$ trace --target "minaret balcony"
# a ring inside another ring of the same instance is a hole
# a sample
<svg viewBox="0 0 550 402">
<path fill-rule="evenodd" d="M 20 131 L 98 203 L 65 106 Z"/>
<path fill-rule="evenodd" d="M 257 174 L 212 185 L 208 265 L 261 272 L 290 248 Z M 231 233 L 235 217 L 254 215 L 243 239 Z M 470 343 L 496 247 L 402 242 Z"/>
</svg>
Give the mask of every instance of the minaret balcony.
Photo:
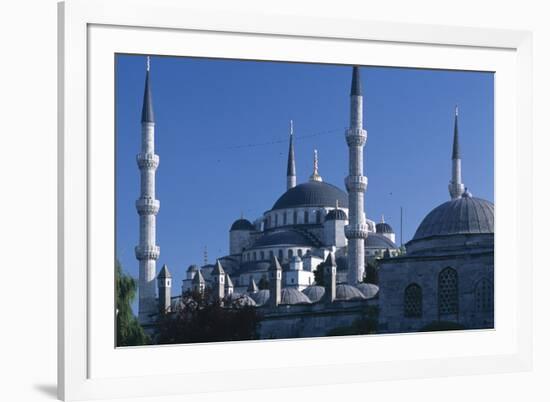
<svg viewBox="0 0 550 402">
<path fill-rule="evenodd" d="M 155 169 L 158 167 L 159 163 L 159 156 L 153 153 L 139 153 L 136 157 L 137 163 L 139 168 L 148 168 Z"/>
<path fill-rule="evenodd" d="M 139 215 L 156 215 L 160 208 L 160 201 L 155 199 L 149 198 L 141 198 L 135 201 L 135 205 Z"/>
<path fill-rule="evenodd" d="M 349 147 L 350 146 L 364 146 L 366 142 L 367 138 L 367 131 L 363 129 L 359 128 L 350 128 L 346 130 L 346 141 Z"/>
<path fill-rule="evenodd" d="M 347 176 L 345 180 L 345 182 L 346 188 L 348 192 L 365 192 L 367 188 L 368 183 L 368 179 L 366 176 L 358 175 L 356 176 Z"/>
<path fill-rule="evenodd" d="M 345 226 L 344 230 L 346 238 L 351 239 L 366 239 L 368 235 L 368 225 L 366 224 L 351 224 Z"/>
<path fill-rule="evenodd" d="M 137 259 L 141 261 L 142 260 L 156 260 L 159 258 L 160 254 L 160 247 L 155 245 L 151 245 L 141 246 L 141 245 L 135 247 L 135 254 Z"/>
</svg>

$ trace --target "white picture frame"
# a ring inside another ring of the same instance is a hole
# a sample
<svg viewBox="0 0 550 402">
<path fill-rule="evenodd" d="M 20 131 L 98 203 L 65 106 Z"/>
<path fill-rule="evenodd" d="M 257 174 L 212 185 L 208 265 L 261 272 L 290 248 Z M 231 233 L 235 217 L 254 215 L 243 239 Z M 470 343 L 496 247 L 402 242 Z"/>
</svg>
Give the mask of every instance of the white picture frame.
<svg viewBox="0 0 550 402">
<path fill-rule="evenodd" d="M 532 138 L 531 121 L 532 71 L 532 38 L 530 32 L 348 20 L 327 20 L 315 18 L 264 14 L 242 14 L 186 7 L 176 0 L 139 1 L 71 0 L 59 4 L 59 326 L 58 393 L 62 400 L 149 396 L 379 380 L 529 370 L 532 364 L 531 301 L 532 255 Z M 94 269 L 98 261 L 113 261 L 114 235 L 105 235 L 113 221 L 113 171 L 112 152 L 114 129 L 112 122 L 113 106 L 114 54 L 118 52 L 365 64 L 495 71 L 495 184 L 497 224 L 495 255 L 495 330 L 420 334 L 348 337 L 115 349 L 113 343 L 113 298 L 93 296 L 99 293 L 114 295 L 113 271 Z M 209 362 L 222 353 L 236 363 L 229 367 L 213 367 Z M 238 356 L 267 356 L 263 359 L 239 359 Z M 196 363 L 186 368 L 181 359 Z M 370 353 L 349 353 L 359 348 Z M 452 342 L 452 351 L 444 348 Z"/>
</svg>

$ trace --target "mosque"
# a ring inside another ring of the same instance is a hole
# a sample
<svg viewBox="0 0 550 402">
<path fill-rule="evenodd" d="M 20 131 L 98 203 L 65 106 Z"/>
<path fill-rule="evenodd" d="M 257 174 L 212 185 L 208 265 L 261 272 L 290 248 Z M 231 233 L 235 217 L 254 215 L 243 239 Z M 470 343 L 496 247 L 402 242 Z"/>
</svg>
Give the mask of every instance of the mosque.
<svg viewBox="0 0 550 402">
<path fill-rule="evenodd" d="M 148 61 L 142 113 L 142 148 L 136 159 L 141 175 L 141 193 L 136 205 L 140 221 L 140 242 L 135 251 L 140 265 L 139 286 L 139 320 L 144 327 L 153 328 L 157 314 L 168 314 L 182 308 L 182 298 L 191 291 L 203 292 L 208 288 L 213 296 L 229 308 L 252 306 L 261 310 L 263 318 L 259 330 L 260 338 L 322 336 L 337 327 L 348 326 L 377 310 L 378 332 L 403 332 L 418 331 L 435 322 L 453 322 L 464 328 L 493 328 L 494 226 L 494 207 L 491 202 L 473 197 L 462 182 L 457 109 L 452 154 L 452 176 L 449 186 L 451 200 L 433 209 L 421 223 L 412 239 L 401 248 L 395 244 L 395 231 L 383 218 L 379 224 L 367 218 L 364 210 L 367 179 L 363 174 L 363 151 L 368 135 L 363 126 L 363 97 L 359 67 L 353 67 L 351 84 L 349 126 L 345 133 L 349 156 L 348 175 L 345 179 L 346 191 L 324 181 L 320 174 L 317 150 L 314 155 L 312 172 L 307 182 L 297 184 L 293 127 L 291 121 L 285 191 L 263 215 L 251 221 L 241 217 L 229 227 L 229 254 L 218 258 L 214 264 L 190 265 L 178 294 L 172 294 L 172 277 L 166 265 L 156 275 L 156 262 L 161 252 L 155 242 L 156 216 L 161 205 L 155 197 L 155 174 L 160 160 L 154 149 L 154 118 Z M 372 283 L 367 283 L 366 266 L 376 270 Z"/>
</svg>

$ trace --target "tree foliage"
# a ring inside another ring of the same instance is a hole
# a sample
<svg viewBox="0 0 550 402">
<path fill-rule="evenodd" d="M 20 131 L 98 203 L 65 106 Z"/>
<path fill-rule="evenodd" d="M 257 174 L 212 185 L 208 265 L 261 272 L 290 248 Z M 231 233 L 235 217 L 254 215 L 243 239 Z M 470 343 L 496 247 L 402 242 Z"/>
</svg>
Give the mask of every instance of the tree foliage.
<svg viewBox="0 0 550 402">
<path fill-rule="evenodd" d="M 314 272 L 314 280 L 316 285 L 319 286 L 325 286 L 324 273 L 324 271 L 325 263 L 323 262 L 319 264 Z"/>
<path fill-rule="evenodd" d="M 258 339 L 257 327 L 261 319 L 255 307 L 242 305 L 237 298 L 227 301 L 222 305 L 209 296 L 209 289 L 202 293 L 190 292 L 183 296 L 181 301 L 175 310 L 171 313 L 160 317 L 158 324 L 159 333 L 155 343 L 165 344 L 192 343 L 226 341 L 249 340 Z"/>
<path fill-rule="evenodd" d="M 369 260 L 366 264 L 363 280 L 364 283 L 369 283 L 378 285 L 379 280 L 378 275 L 378 260 Z"/>
<path fill-rule="evenodd" d="M 115 266 L 116 298 L 116 318 L 117 346 L 135 346 L 148 344 L 149 340 L 132 311 L 131 304 L 136 295 L 137 289 L 136 281 L 129 275 L 123 272 L 121 265 L 118 260 Z"/>
<path fill-rule="evenodd" d="M 269 289 L 269 283 L 265 276 L 262 276 L 262 277 L 259 282 L 258 285 L 259 290 L 262 290 Z"/>
</svg>

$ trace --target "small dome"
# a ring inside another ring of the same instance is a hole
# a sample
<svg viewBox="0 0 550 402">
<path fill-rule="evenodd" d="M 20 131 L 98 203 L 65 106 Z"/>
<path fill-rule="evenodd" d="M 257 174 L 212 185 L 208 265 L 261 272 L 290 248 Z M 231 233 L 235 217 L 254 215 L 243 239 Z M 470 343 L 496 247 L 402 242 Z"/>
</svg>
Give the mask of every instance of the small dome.
<svg viewBox="0 0 550 402">
<path fill-rule="evenodd" d="M 388 223 L 382 222 L 376 224 L 376 233 L 387 234 L 391 234 L 395 233 L 393 229 Z"/>
<path fill-rule="evenodd" d="M 241 218 L 241 219 L 236 220 L 232 225 L 230 229 L 230 231 L 242 230 L 245 231 L 254 231 L 255 229 L 252 223 L 246 219 Z"/>
<path fill-rule="evenodd" d="M 193 264 L 188 267 L 187 272 L 196 272 L 200 270 L 198 266 L 194 264 Z"/>
<path fill-rule="evenodd" d="M 274 204 L 272 210 L 311 206 L 320 206 L 327 207 L 336 205 L 337 200 L 340 206 L 346 208 L 348 207 L 348 194 L 334 185 L 319 181 L 310 181 L 298 185 L 286 191 Z"/>
<path fill-rule="evenodd" d="M 263 289 L 249 296 L 255 301 L 257 306 L 261 306 L 268 302 L 269 301 L 270 293 L 268 289 Z"/>
<path fill-rule="evenodd" d="M 336 300 L 363 300 L 367 298 L 360 292 L 357 288 L 350 285 L 344 284 L 340 284 L 336 286 Z"/>
<path fill-rule="evenodd" d="M 280 304 L 292 305 L 301 304 L 311 304 L 310 300 L 305 294 L 294 288 L 283 288 L 281 292 L 281 300 Z"/>
<path fill-rule="evenodd" d="M 367 299 L 369 299 L 373 298 L 377 295 L 379 291 L 379 287 L 377 285 L 369 283 L 362 283 L 357 285 L 357 287 L 364 295 Z"/>
<path fill-rule="evenodd" d="M 313 285 L 304 289 L 302 292 L 303 293 L 309 298 L 312 303 L 315 303 L 321 300 L 325 293 L 325 288 L 322 286 Z"/>
<path fill-rule="evenodd" d="M 443 203 L 431 211 L 424 219 L 419 226 L 413 238 L 413 241 L 434 236 L 442 236 L 458 234 L 494 234 L 494 206 L 491 202 L 477 198 L 467 194 L 459 198 Z"/>
<path fill-rule="evenodd" d="M 334 209 L 330 211 L 326 215 L 325 219 L 326 221 L 337 220 L 347 220 L 348 218 L 346 212 L 341 209 Z"/>
</svg>

